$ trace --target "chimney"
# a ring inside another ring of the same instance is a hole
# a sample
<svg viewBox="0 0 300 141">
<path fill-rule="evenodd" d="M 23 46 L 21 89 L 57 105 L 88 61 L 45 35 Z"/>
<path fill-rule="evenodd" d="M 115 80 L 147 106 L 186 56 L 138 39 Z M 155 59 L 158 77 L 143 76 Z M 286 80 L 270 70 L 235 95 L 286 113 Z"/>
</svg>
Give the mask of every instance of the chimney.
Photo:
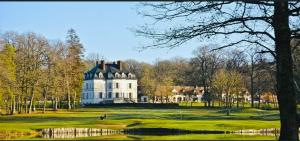
<svg viewBox="0 0 300 141">
<path fill-rule="evenodd" d="M 96 65 L 100 64 L 99 63 L 98 59 L 96 62 Z"/>
<path fill-rule="evenodd" d="M 119 59 L 117 62 L 118 68 L 121 72 L 122 70 L 122 63 Z"/>
<path fill-rule="evenodd" d="M 100 69 L 105 70 L 105 64 L 104 60 L 101 60 L 100 63 Z"/>
</svg>

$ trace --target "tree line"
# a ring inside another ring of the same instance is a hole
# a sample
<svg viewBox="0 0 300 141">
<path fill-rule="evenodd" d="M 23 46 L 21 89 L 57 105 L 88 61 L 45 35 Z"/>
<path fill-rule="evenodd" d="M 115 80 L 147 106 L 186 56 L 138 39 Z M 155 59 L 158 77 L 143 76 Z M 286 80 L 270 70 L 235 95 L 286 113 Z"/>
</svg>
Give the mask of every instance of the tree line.
<svg viewBox="0 0 300 141">
<path fill-rule="evenodd" d="M 134 72 L 137 76 L 139 85 L 141 88 L 142 93 L 148 96 L 152 102 L 157 101 L 166 102 L 173 93 L 172 92 L 173 86 L 180 86 L 203 87 L 204 91 L 202 99 L 208 107 L 217 105 L 231 108 L 235 102 L 237 107 L 244 105 L 246 101 L 244 97 L 248 92 L 251 96 L 251 107 L 256 107 L 258 108 L 262 106 L 260 102 L 262 97 L 269 96 L 276 99 L 275 84 L 275 64 L 273 59 L 267 54 L 261 53 L 258 51 L 233 49 L 223 50 L 213 50 L 217 45 L 207 45 L 205 46 L 201 46 L 195 49 L 191 58 L 186 58 L 176 57 L 166 60 L 160 60 L 158 59 L 152 64 L 141 62 L 134 60 L 127 60 L 125 64 L 127 64 L 127 70 Z M 188 96 L 193 95 L 193 92 L 185 92 L 184 94 Z M 274 106 L 277 107 L 277 102 L 273 102 Z M 253 103 L 258 100 L 257 104 Z M 276 101 L 273 98 L 271 101 Z"/>
<path fill-rule="evenodd" d="M 85 65 L 83 59 L 83 55 L 84 49 L 77 34 L 73 28 L 67 31 L 66 41 L 56 40 L 50 40 L 43 36 L 32 32 L 20 34 L 13 32 L 7 32 L 1 35 L 0 58 L 0 103 L 1 109 L 6 109 L 0 113 L 12 114 L 17 113 L 30 113 L 36 110 L 36 105 L 41 105 L 44 113 L 49 99 L 52 103 L 51 107 L 55 110 L 61 108 L 74 109 L 79 103 L 83 78 L 83 73 L 85 69 Z"/>
<path fill-rule="evenodd" d="M 33 33 L 28 33 L 20 34 L 13 32 L 7 32 L 1 35 L 0 66 L 0 87 L 1 109 L 5 109 L 5 113 L 13 114 L 16 113 L 29 113 L 35 110 L 37 104 L 44 112 L 47 106 L 47 101 L 52 101 L 50 106 L 55 110 L 60 108 L 73 109 L 79 106 L 84 71 L 94 66 L 96 61 L 102 58 L 99 54 L 91 54 L 86 58 L 83 57 L 84 49 L 79 38 L 74 29 L 70 29 L 67 33 L 66 41 L 54 40 L 47 39 L 43 36 Z M 275 61 L 267 54 L 263 53 L 258 50 L 240 50 L 236 49 L 220 50 L 213 50 L 218 45 L 210 44 L 205 46 L 201 46 L 195 49 L 191 58 L 186 58 L 176 57 L 166 60 L 157 59 L 153 64 L 138 61 L 133 59 L 125 60 L 124 67 L 129 71 L 133 72 L 138 77 L 138 85 L 141 86 L 142 93 L 148 96 L 153 101 L 168 101 L 172 93 L 173 86 L 184 86 L 203 87 L 204 91 L 203 100 L 208 107 L 217 105 L 227 107 L 232 107 L 234 102 L 238 108 L 240 105 L 244 105 L 246 92 L 250 93 L 251 97 L 251 106 L 261 108 L 260 98 L 269 96 L 271 100 L 276 95 L 275 86 L 276 82 L 275 77 Z M 293 54 L 295 77 L 295 84 L 300 84 L 299 61 L 300 53 L 298 48 L 294 47 Z M 185 92 L 184 94 L 189 96 L 194 94 L 191 92 Z M 292 45 L 298 46 L 296 39 Z M 258 104 L 254 105 L 254 100 L 258 101 Z M 275 101 L 273 106 L 278 107 Z M 300 91 L 298 87 L 295 91 Z"/>
</svg>

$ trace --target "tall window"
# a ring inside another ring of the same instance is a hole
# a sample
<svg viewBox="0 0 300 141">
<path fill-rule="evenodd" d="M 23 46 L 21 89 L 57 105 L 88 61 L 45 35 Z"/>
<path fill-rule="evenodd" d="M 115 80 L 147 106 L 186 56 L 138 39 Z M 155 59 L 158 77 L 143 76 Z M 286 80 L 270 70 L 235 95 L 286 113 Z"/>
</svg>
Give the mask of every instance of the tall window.
<svg viewBox="0 0 300 141">
<path fill-rule="evenodd" d="M 132 96 L 132 93 L 129 93 L 129 97 L 131 100 Z"/>
<path fill-rule="evenodd" d="M 86 83 L 86 85 L 85 89 L 88 89 L 88 83 Z"/>
<path fill-rule="evenodd" d="M 116 88 L 119 88 L 119 83 L 116 83 Z"/>
<path fill-rule="evenodd" d="M 112 93 L 110 91 L 108 94 L 108 98 L 112 98 Z"/>
<path fill-rule="evenodd" d="M 119 98 L 119 93 L 117 92 L 115 97 L 118 98 Z"/>
<path fill-rule="evenodd" d="M 132 84 L 130 82 L 129 84 L 129 89 L 131 89 L 132 88 Z"/>
<path fill-rule="evenodd" d="M 102 99 L 102 92 L 99 92 L 99 98 Z"/>
<path fill-rule="evenodd" d="M 108 83 L 109 90 L 110 89 L 112 89 L 112 83 Z"/>
</svg>

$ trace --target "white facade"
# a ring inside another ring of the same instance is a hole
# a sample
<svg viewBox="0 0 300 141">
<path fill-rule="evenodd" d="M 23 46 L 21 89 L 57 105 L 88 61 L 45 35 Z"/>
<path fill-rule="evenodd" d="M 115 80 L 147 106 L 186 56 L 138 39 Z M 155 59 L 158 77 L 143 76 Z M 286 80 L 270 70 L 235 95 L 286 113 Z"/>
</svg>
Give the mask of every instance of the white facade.
<svg viewBox="0 0 300 141">
<path fill-rule="evenodd" d="M 84 104 L 89 104 L 110 103 L 136 103 L 137 101 L 137 81 L 136 79 L 132 79 L 133 74 L 129 73 L 126 74 L 121 72 L 113 72 L 112 74 L 119 77 L 117 77 L 106 79 L 108 78 L 103 77 L 99 77 L 97 78 L 96 76 L 88 79 L 85 79 L 83 83 L 83 90 L 81 98 L 81 103 Z M 103 76 L 101 72 L 97 74 Z M 87 73 L 88 77 L 90 74 Z M 131 77 L 126 77 L 126 76 L 130 76 Z M 98 67 L 97 64 L 96 67 Z M 112 72 L 107 72 L 110 73 Z"/>
</svg>

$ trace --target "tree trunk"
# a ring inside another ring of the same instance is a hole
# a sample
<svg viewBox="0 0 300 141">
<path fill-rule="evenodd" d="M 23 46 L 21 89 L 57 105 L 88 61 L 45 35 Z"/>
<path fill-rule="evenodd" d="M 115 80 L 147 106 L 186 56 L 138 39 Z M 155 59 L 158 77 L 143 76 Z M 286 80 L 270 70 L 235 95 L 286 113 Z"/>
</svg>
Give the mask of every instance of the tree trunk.
<svg viewBox="0 0 300 141">
<path fill-rule="evenodd" d="M 74 92 L 73 103 L 73 109 L 77 108 L 76 107 L 76 92 Z"/>
<path fill-rule="evenodd" d="M 226 95 L 226 102 L 225 105 L 226 103 L 226 108 L 230 107 L 230 99 L 228 93 Z"/>
<path fill-rule="evenodd" d="M 27 98 L 25 96 L 24 101 L 24 111 L 25 109 L 24 113 L 27 113 L 27 107 L 28 109 L 27 104 Z"/>
<path fill-rule="evenodd" d="M 293 74 L 292 61 L 290 43 L 290 34 L 288 10 L 288 1 L 281 1 L 277 0 L 279 1 L 275 1 L 274 12 L 274 19 L 273 23 L 275 35 L 275 44 L 277 72 L 276 73 L 277 85 L 278 99 L 280 115 L 281 127 L 279 140 L 298 140 L 298 134 L 299 132 L 297 118 L 296 99 L 295 95 L 293 79 Z"/>
<path fill-rule="evenodd" d="M 18 108 L 18 114 L 21 114 L 22 110 L 22 99 L 20 95 L 18 97 L 18 103 L 17 108 L 18 106 L 17 110 Z"/>
<path fill-rule="evenodd" d="M 259 94 L 258 99 L 258 107 L 256 108 L 260 108 L 261 102 L 261 92 L 259 90 L 259 92 L 258 96 Z"/>
<path fill-rule="evenodd" d="M 58 105 L 58 99 L 59 98 L 55 97 L 55 101 L 54 110 L 57 111 Z"/>
<path fill-rule="evenodd" d="M 274 107 L 275 108 L 277 108 L 276 102 L 277 104 L 277 102 L 275 98 L 274 93 L 272 93 L 272 99 Z"/>
<path fill-rule="evenodd" d="M 8 100 L 6 98 L 5 103 L 6 115 L 10 114 L 9 113 L 9 109 Z"/>
<path fill-rule="evenodd" d="M 54 103 L 55 105 L 54 100 L 52 95 L 51 102 L 52 108 L 53 106 L 54 107 Z M 53 108 L 53 109 L 54 109 L 54 108 Z"/>
<path fill-rule="evenodd" d="M 46 108 L 47 98 L 46 93 L 44 97 L 43 109 L 43 113 L 45 113 Z"/>
<path fill-rule="evenodd" d="M 32 104 L 33 106 L 32 111 L 35 111 L 36 109 L 36 104 L 34 100 L 33 100 Z"/>
<path fill-rule="evenodd" d="M 59 96 L 58 98 L 58 108 L 61 109 L 61 101 L 59 100 Z"/>
<path fill-rule="evenodd" d="M 11 108 L 10 115 L 13 115 L 15 112 L 15 96 L 12 96 L 11 103 Z"/>
<path fill-rule="evenodd" d="M 68 110 L 71 110 L 71 98 L 70 87 L 68 77 L 66 71 L 64 75 L 65 77 L 66 84 L 67 90 L 67 94 L 68 106 Z"/>
<path fill-rule="evenodd" d="M 27 112 L 27 113 L 31 113 L 32 109 L 33 102 L 34 96 L 34 88 L 32 88 L 31 91 L 31 95 L 29 104 L 29 108 Z"/>
<path fill-rule="evenodd" d="M 70 91 L 68 90 L 68 94 L 67 95 L 68 96 L 68 110 L 71 110 L 71 95 L 70 95 Z M 69 88 L 68 88 L 69 89 Z"/>
<path fill-rule="evenodd" d="M 251 89 L 251 108 L 255 107 L 254 106 L 254 89 L 253 82 L 254 84 L 253 75 L 254 68 L 253 64 L 254 66 L 253 59 L 252 57 L 251 59 L 251 72 L 250 81 L 251 87 L 250 85 Z"/>
</svg>

